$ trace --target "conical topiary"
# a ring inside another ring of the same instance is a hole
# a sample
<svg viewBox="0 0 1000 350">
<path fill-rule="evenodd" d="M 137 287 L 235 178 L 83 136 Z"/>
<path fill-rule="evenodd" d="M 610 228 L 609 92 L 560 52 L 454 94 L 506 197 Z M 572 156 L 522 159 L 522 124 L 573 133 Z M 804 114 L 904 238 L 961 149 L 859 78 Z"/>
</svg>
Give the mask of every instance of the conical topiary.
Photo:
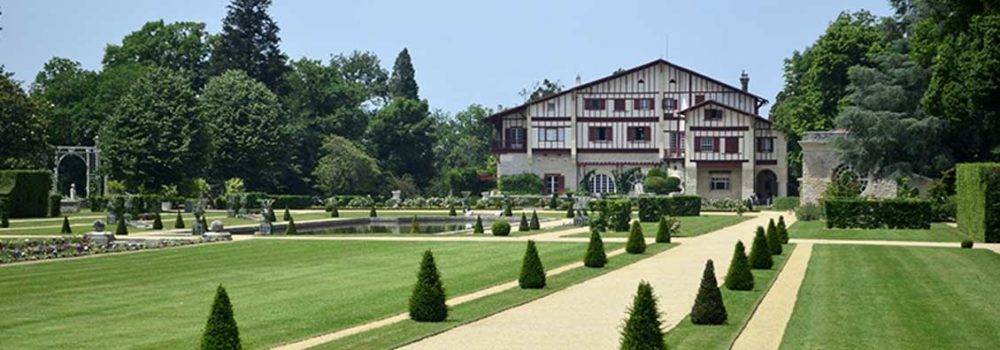
<svg viewBox="0 0 1000 350">
<path fill-rule="evenodd" d="M 778 231 L 776 227 L 773 218 L 769 222 L 765 237 L 766 237 L 767 242 L 769 250 L 772 255 L 780 255 L 782 252 L 782 240 Z"/>
<path fill-rule="evenodd" d="M 695 302 L 690 315 L 692 323 L 704 325 L 716 325 L 725 323 L 727 319 L 727 313 L 717 281 L 714 272 L 714 266 L 712 260 L 708 260 L 706 264 L 703 276 Z"/>
<path fill-rule="evenodd" d="M 449 207 L 449 211 L 448 215 L 451 216 L 457 216 L 457 213 L 454 204 L 451 204 Z"/>
<path fill-rule="evenodd" d="M 430 250 L 424 253 L 418 274 L 416 285 L 409 301 L 409 315 L 412 320 L 419 322 L 440 322 L 445 320 L 448 313 L 444 288 L 432 254 Z"/>
<path fill-rule="evenodd" d="M 670 243 L 671 241 L 673 221 L 664 216 L 660 220 L 658 226 L 657 234 L 655 239 L 657 243 Z"/>
<path fill-rule="evenodd" d="M 725 278 L 725 285 L 728 290 L 736 290 L 749 291 L 754 289 L 754 277 L 752 274 L 748 258 L 745 252 L 745 248 L 742 242 L 738 241 L 735 246 L 733 257 Z"/>
<path fill-rule="evenodd" d="M 573 208 L 572 201 L 570 201 L 571 203 L 572 204 L 568 206 L 566 214 L 566 218 L 574 218 L 575 216 L 575 212 Z"/>
<path fill-rule="evenodd" d="M 128 228 L 123 213 L 119 213 L 117 216 L 116 225 L 116 230 L 115 235 L 128 235 Z"/>
<path fill-rule="evenodd" d="M 639 285 L 632 304 L 628 311 L 629 316 L 626 320 L 621 332 L 620 350 L 647 350 L 666 349 L 663 337 L 662 325 L 656 299 L 653 295 L 652 287 L 647 282 L 643 281 Z"/>
<path fill-rule="evenodd" d="M 295 226 L 294 218 L 289 217 L 288 221 L 286 225 L 286 229 L 285 234 L 288 235 L 293 235 L 297 234 L 296 224 Z"/>
<path fill-rule="evenodd" d="M 481 216 L 477 216 L 477 218 L 473 229 L 473 233 L 476 234 L 483 234 L 484 232 L 484 227 L 481 218 Z"/>
<path fill-rule="evenodd" d="M 763 227 L 758 227 L 752 244 L 749 258 L 751 269 L 762 269 L 766 270 L 772 268 L 773 262 L 765 236 Z"/>
<path fill-rule="evenodd" d="M 157 230 L 161 230 L 163 229 L 163 225 L 161 216 L 159 212 L 155 213 L 154 221 L 152 227 L 152 229 Z"/>
<path fill-rule="evenodd" d="M 530 231 L 530 227 L 528 223 L 526 215 L 522 212 L 521 220 L 520 221 L 518 231 L 521 232 L 525 232 Z"/>
<path fill-rule="evenodd" d="M 504 204 L 504 208 L 503 215 L 504 216 L 510 217 L 513 216 L 512 209 L 512 202 L 511 204 L 509 200 Z"/>
<path fill-rule="evenodd" d="M 420 229 L 418 220 L 415 214 L 412 218 L 411 223 L 410 234 L 415 234 L 420 233 Z"/>
<path fill-rule="evenodd" d="M 174 226 L 175 229 L 181 229 L 185 228 L 185 225 L 181 211 L 178 210 Z"/>
<path fill-rule="evenodd" d="M 217 289 L 211 309 L 210 314 L 201 338 L 201 349 L 206 350 L 236 350 L 241 349 L 241 345 L 238 327 L 235 319 L 230 300 L 225 289 L 220 285 Z"/>
<path fill-rule="evenodd" d="M 544 288 L 546 284 L 546 278 L 544 269 L 536 248 L 534 241 L 529 240 L 522 263 L 522 268 L 518 282 L 521 289 L 537 289 Z"/>
<path fill-rule="evenodd" d="M 646 245 L 641 226 L 639 221 L 633 221 L 631 226 L 629 235 L 626 244 L 626 252 L 633 254 L 640 254 L 644 253 L 646 249 Z"/>
<path fill-rule="evenodd" d="M 589 243 L 584 260 L 584 264 L 586 267 L 599 268 L 606 266 L 608 260 L 605 251 L 603 242 L 598 231 L 593 229 L 592 229 Z"/>
<path fill-rule="evenodd" d="M 72 234 L 72 231 L 68 217 L 64 216 L 64 220 L 62 224 L 61 233 L 62 234 Z"/>
<path fill-rule="evenodd" d="M 531 230 L 539 230 L 540 228 L 540 224 L 539 219 L 537 215 L 537 212 L 533 210 L 529 225 Z"/>
<path fill-rule="evenodd" d="M 283 221 L 287 221 L 291 220 L 292 216 L 291 217 L 290 211 L 288 206 L 286 206 L 283 216 Z"/>
<path fill-rule="evenodd" d="M 374 218 L 378 216 L 376 209 L 376 208 L 373 203 L 370 209 L 369 216 L 369 217 Z"/>
<path fill-rule="evenodd" d="M 787 227 L 783 218 L 783 216 L 779 216 L 779 220 L 777 224 L 777 229 L 781 238 L 783 244 L 788 244 L 789 240 L 788 232 L 787 231 Z"/>
<path fill-rule="evenodd" d="M 7 212 L 7 211 L 2 208 L 0 208 L 0 228 L 6 228 L 10 226 L 9 220 L 9 216 Z"/>
<path fill-rule="evenodd" d="M 272 222 L 272 223 L 277 221 L 276 219 L 276 215 L 273 209 L 273 206 L 272 208 L 268 208 L 268 210 L 266 214 L 265 215 L 267 216 L 268 222 Z"/>
<path fill-rule="evenodd" d="M 553 193 L 548 204 L 548 206 L 550 210 L 554 210 L 558 208 L 558 204 L 557 195 L 556 193 Z"/>
</svg>

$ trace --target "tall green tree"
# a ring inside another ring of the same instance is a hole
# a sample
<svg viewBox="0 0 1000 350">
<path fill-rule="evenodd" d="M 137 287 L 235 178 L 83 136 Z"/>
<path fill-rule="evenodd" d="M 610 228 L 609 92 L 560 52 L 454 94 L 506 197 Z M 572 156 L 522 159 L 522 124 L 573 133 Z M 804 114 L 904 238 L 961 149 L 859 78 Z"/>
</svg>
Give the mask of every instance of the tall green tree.
<svg viewBox="0 0 1000 350">
<path fill-rule="evenodd" d="M 114 179 L 124 181 L 129 188 L 158 189 L 162 186 L 185 183 L 203 174 L 213 153 L 206 124 L 200 117 L 196 110 L 197 101 L 189 80 L 184 76 L 166 68 L 151 68 L 140 77 L 120 100 L 114 113 L 106 123 L 101 133 L 103 162 L 104 170 Z"/>
<path fill-rule="evenodd" d="M 116 44 L 109 44 L 105 49 L 103 63 L 106 68 L 127 64 L 143 64 L 159 66 L 181 72 L 189 76 L 196 89 L 200 89 L 206 81 L 206 71 L 207 59 L 211 49 L 209 42 L 209 35 L 205 28 L 205 24 L 197 22 L 183 22 L 165 23 L 162 19 L 145 23 L 140 29 L 125 36 L 120 45 Z"/>
<path fill-rule="evenodd" d="M 429 116 L 427 102 L 397 97 L 384 108 L 379 111 L 368 126 L 367 137 L 372 155 L 379 160 L 383 169 L 397 176 L 408 174 L 413 177 L 417 185 L 422 188 L 426 186 L 434 175 L 434 160 L 433 147 L 435 140 L 433 128 L 434 122 Z"/>
<path fill-rule="evenodd" d="M 382 67 L 379 57 L 372 52 L 364 51 L 354 51 L 348 55 L 341 54 L 333 56 L 330 63 L 338 68 L 345 80 L 363 87 L 366 96 L 365 100 L 376 106 L 382 106 L 389 101 L 388 83 L 389 77 L 389 72 Z"/>
<path fill-rule="evenodd" d="M 255 191 L 276 192 L 281 189 L 280 176 L 287 168 L 289 150 L 285 142 L 288 138 L 287 117 L 281 110 L 277 96 L 261 83 L 254 80 L 241 70 L 231 70 L 210 80 L 199 100 L 198 112 L 201 119 L 214 129 L 213 138 L 214 159 L 209 168 L 211 176 L 218 182 L 235 177 L 243 179 L 247 188 Z"/>
<path fill-rule="evenodd" d="M 0 136 L 0 165 L 0 169 L 15 169 L 46 168 L 52 151 L 47 141 L 47 133 L 50 128 L 46 121 L 39 113 L 36 105 L 21 88 L 18 84 L 5 75 L 0 74 Z"/>
<path fill-rule="evenodd" d="M 222 31 L 214 45 L 209 62 L 209 69 L 212 75 L 217 75 L 232 69 L 242 70 L 255 79 L 263 83 L 275 92 L 282 92 L 282 77 L 288 69 L 286 65 L 287 57 L 279 48 L 279 27 L 267 12 L 272 0 L 233 0 L 227 7 L 228 12 L 223 22 Z"/>
<path fill-rule="evenodd" d="M 330 136 L 323 145 L 321 158 L 313 173 L 316 189 L 325 195 L 340 194 L 371 194 L 376 192 L 382 175 L 376 160 L 366 154 L 349 140 L 340 136 Z"/>
<path fill-rule="evenodd" d="M 51 124 L 60 126 L 49 130 L 49 143 L 57 145 L 93 145 L 93 137 L 96 131 L 96 125 L 91 125 L 90 120 L 95 118 L 92 108 L 85 101 L 93 92 L 97 79 L 97 73 L 83 69 L 79 62 L 64 58 L 54 57 L 44 64 L 43 68 L 37 75 L 30 89 L 30 95 L 39 107 L 39 111 Z"/>
<path fill-rule="evenodd" d="M 436 121 L 435 133 L 437 142 L 435 146 L 435 150 L 437 167 L 441 173 L 451 169 L 462 168 L 470 168 L 479 169 L 485 167 L 491 153 L 489 140 L 493 131 L 491 125 L 482 121 L 494 112 L 490 109 L 474 103 L 453 116 L 443 113 L 434 113 Z"/>
<path fill-rule="evenodd" d="M 394 98 L 419 99 L 418 92 L 419 88 L 415 79 L 415 72 L 408 49 L 404 48 L 398 55 L 394 64 L 392 74 L 389 80 L 389 93 Z"/>
</svg>

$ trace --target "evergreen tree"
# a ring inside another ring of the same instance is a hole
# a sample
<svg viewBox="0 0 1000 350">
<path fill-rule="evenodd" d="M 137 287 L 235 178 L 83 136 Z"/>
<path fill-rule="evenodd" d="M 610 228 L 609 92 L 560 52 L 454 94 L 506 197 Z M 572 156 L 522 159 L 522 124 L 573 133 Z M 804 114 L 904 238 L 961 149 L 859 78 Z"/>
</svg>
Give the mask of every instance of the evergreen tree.
<svg viewBox="0 0 1000 350">
<path fill-rule="evenodd" d="M 626 244 L 626 252 L 633 254 L 640 254 L 644 253 L 646 249 L 646 245 L 640 223 L 637 220 L 632 222 L 629 235 Z"/>
<path fill-rule="evenodd" d="M 330 215 L 332 218 L 336 218 L 340 216 L 339 214 L 339 210 L 336 201 L 334 201 L 331 208 Z"/>
<path fill-rule="evenodd" d="M 714 266 L 712 260 L 708 260 L 704 272 L 696 299 L 690 315 L 692 323 L 704 325 L 716 325 L 725 323 L 727 319 L 727 313 L 717 281 L 714 272 Z"/>
<path fill-rule="evenodd" d="M 287 223 L 285 234 L 288 235 L 293 235 L 297 234 L 297 231 L 295 223 L 293 218 L 289 218 L 288 222 Z"/>
<path fill-rule="evenodd" d="M 766 233 L 766 238 L 770 253 L 770 254 L 775 255 L 780 255 L 782 252 L 782 240 L 779 232 L 778 232 L 773 219 L 772 218 L 769 222 Z"/>
<path fill-rule="evenodd" d="M 474 226 L 473 233 L 476 234 L 482 234 L 484 233 L 484 229 L 482 221 L 480 216 L 477 215 L 477 218 Z"/>
<path fill-rule="evenodd" d="M 178 210 L 174 226 L 175 229 L 181 229 L 185 228 L 185 224 L 180 210 Z"/>
<path fill-rule="evenodd" d="M 411 220 L 411 225 L 410 232 L 411 234 L 415 234 L 420 233 L 420 230 L 419 223 L 416 216 L 414 215 Z"/>
<path fill-rule="evenodd" d="M 779 216 L 779 220 L 777 224 L 777 228 L 781 238 L 783 244 L 788 244 L 789 240 L 789 238 L 786 225 L 783 216 Z"/>
<path fill-rule="evenodd" d="M 652 288 L 647 282 L 643 281 L 639 285 L 632 304 L 628 311 L 629 315 L 621 332 L 621 339 L 620 350 L 646 350 L 667 349 L 663 339 L 662 323 L 656 300 L 653 294 Z"/>
<path fill-rule="evenodd" d="M 405 47 L 398 55 L 395 61 L 391 75 L 388 83 L 391 95 L 395 98 L 397 97 L 416 100 L 419 99 L 418 94 L 418 86 L 415 80 L 415 71 L 408 51 Z"/>
<path fill-rule="evenodd" d="M 449 207 L 449 211 L 448 215 L 451 216 L 457 216 L 457 213 L 454 204 L 451 204 Z"/>
<path fill-rule="evenodd" d="M 672 220 L 668 220 L 667 216 L 662 216 L 659 222 L 656 238 L 656 243 L 670 243 L 672 236 Z"/>
<path fill-rule="evenodd" d="M 366 140 L 372 158 L 377 159 L 382 170 L 400 178 L 410 175 L 418 188 L 425 188 L 435 175 L 434 151 L 436 140 L 435 128 L 437 124 L 435 118 L 431 117 L 427 101 L 402 98 L 397 97 L 376 112 L 367 127 Z"/>
<path fill-rule="evenodd" d="M 566 214 L 566 218 L 574 218 L 575 216 L 575 212 L 573 208 L 572 201 L 571 199 L 571 204 L 568 208 Z"/>
<path fill-rule="evenodd" d="M 771 269 L 773 262 L 765 235 L 763 227 L 758 227 L 751 247 L 749 258 L 750 264 L 752 269 L 765 269 L 763 270 Z"/>
<path fill-rule="evenodd" d="M 549 209 L 554 210 L 558 209 L 558 205 L 557 194 L 553 193 L 548 204 Z"/>
<path fill-rule="evenodd" d="M 228 70 L 242 70 L 254 79 L 263 83 L 273 91 L 281 92 L 282 75 L 289 69 L 286 64 L 287 56 L 279 50 L 280 39 L 278 35 L 279 28 L 267 12 L 272 0 L 232 0 L 231 4 L 227 6 L 228 12 L 209 60 L 209 68 L 213 75 L 219 75 Z"/>
<path fill-rule="evenodd" d="M 521 232 L 525 232 L 530 231 L 530 227 L 527 220 L 526 216 L 522 211 L 521 221 L 520 219 L 519 227 L 518 231 Z"/>
<path fill-rule="evenodd" d="M 124 217 L 124 213 L 118 213 L 116 220 L 116 230 L 115 235 L 128 235 L 128 228 Z"/>
<path fill-rule="evenodd" d="M 273 207 L 269 207 L 267 212 L 266 215 L 269 222 L 276 222 L 276 215 L 273 209 Z"/>
<path fill-rule="evenodd" d="M 156 211 L 154 221 L 152 227 L 155 230 L 161 230 L 163 229 L 163 225 L 161 216 L 160 212 Z"/>
<path fill-rule="evenodd" d="M 64 216 L 64 220 L 62 224 L 61 234 L 72 234 L 72 231 L 68 217 Z"/>
<path fill-rule="evenodd" d="M 9 214 L 8 216 L 7 210 L 0 208 L 0 228 L 5 228 L 9 227 Z"/>
<path fill-rule="evenodd" d="M 600 268 L 605 266 L 608 260 L 605 251 L 603 242 L 598 231 L 591 228 L 591 235 L 587 251 L 584 260 L 584 266 L 595 268 Z"/>
<path fill-rule="evenodd" d="M 507 203 L 505 203 L 504 207 L 503 216 L 509 217 L 513 216 L 512 209 L 512 204 L 508 199 Z"/>
<path fill-rule="evenodd" d="M 748 258 L 745 252 L 745 248 L 742 242 L 738 241 L 734 249 L 734 254 L 725 279 L 725 287 L 731 290 L 738 290 L 749 291 L 754 289 L 754 277 L 752 274 Z"/>
<path fill-rule="evenodd" d="M 539 219 L 537 215 L 537 212 L 533 210 L 532 215 L 530 221 L 530 225 L 529 225 L 531 230 L 539 230 L 540 228 L 540 224 Z"/>
<path fill-rule="evenodd" d="M 538 289 L 543 288 L 546 284 L 546 278 L 544 269 L 536 248 L 534 241 L 528 240 L 526 251 L 523 259 L 521 273 L 518 281 L 519 285 L 522 289 Z"/>
<path fill-rule="evenodd" d="M 283 221 L 288 221 L 292 219 L 292 217 L 290 213 L 289 207 L 286 205 L 283 216 Z"/>
<path fill-rule="evenodd" d="M 208 319 L 201 338 L 201 350 L 238 350 L 242 348 L 237 323 L 235 319 L 230 300 L 226 291 L 223 286 L 219 285 L 216 292 Z"/>
<path fill-rule="evenodd" d="M 369 217 L 374 218 L 378 216 L 375 205 L 373 203 L 370 209 L 369 216 Z"/>
<path fill-rule="evenodd" d="M 430 250 L 424 253 L 414 290 L 409 302 L 409 315 L 412 320 L 419 322 L 440 322 L 445 320 L 448 313 L 444 288 L 432 254 Z"/>
</svg>

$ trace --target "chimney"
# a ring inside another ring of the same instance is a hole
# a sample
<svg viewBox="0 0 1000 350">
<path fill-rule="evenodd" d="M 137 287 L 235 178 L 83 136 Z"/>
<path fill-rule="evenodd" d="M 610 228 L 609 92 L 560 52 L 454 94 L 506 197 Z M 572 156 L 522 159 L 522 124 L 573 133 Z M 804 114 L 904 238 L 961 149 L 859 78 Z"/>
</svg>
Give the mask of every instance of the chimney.
<svg viewBox="0 0 1000 350">
<path fill-rule="evenodd" d="M 745 70 L 741 72 L 740 80 L 742 88 L 742 91 L 747 92 L 748 92 L 749 77 Z"/>
<path fill-rule="evenodd" d="M 582 80 L 580 75 L 579 74 L 576 76 L 575 83 L 576 81 L 576 86 L 580 86 L 582 84 Z"/>
</svg>

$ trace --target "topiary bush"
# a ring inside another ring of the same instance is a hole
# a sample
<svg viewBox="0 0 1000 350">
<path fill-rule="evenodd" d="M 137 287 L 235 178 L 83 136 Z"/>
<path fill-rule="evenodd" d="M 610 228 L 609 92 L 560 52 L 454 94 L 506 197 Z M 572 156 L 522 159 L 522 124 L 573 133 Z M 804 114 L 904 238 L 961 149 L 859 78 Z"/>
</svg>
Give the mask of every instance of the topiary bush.
<svg viewBox="0 0 1000 350">
<path fill-rule="evenodd" d="M 374 204 L 370 207 L 369 216 L 371 218 L 379 217 L 378 216 L 376 209 L 376 206 L 375 208 Z"/>
<path fill-rule="evenodd" d="M 501 220 L 497 220 L 492 223 L 491 228 L 493 236 L 509 236 L 511 230 L 511 226 L 507 221 Z"/>
<path fill-rule="evenodd" d="M 782 252 L 782 240 L 777 228 L 773 219 L 770 219 L 768 225 L 765 237 L 767 241 L 768 247 L 771 255 L 780 255 Z"/>
<path fill-rule="evenodd" d="M 49 193 L 52 188 L 52 177 L 49 171 L 45 170 L 0 170 L 0 199 L 7 203 L 6 212 L 9 218 L 46 217 L 50 210 L 49 204 L 50 200 Z"/>
<path fill-rule="evenodd" d="M 1000 242 L 1000 163 L 970 163 L 957 165 L 956 181 L 957 219 L 959 229 L 971 238 L 989 243 L 995 243 Z"/>
<path fill-rule="evenodd" d="M 62 234 L 72 234 L 72 231 L 68 217 L 64 216 L 64 220 L 62 224 L 61 233 Z"/>
<path fill-rule="evenodd" d="M 637 198 L 639 214 L 639 219 L 644 222 L 656 222 L 661 216 L 699 216 L 702 205 L 702 199 L 697 196 L 675 196 L 671 197 L 661 196 L 647 196 Z"/>
<path fill-rule="evenodd" d="M 749 257 L 750 264 L 752 269 L 762 269 L 766 270 L 771 268 L 773 264 L 772 256 L 765 235 L 764 228 L 758 226 L 753 240 Z"/>
<path fill-rule="evenodd" d="M 522 263 L 522 267 L 518 283 L 521 289 L 537 289 L 544 288 L 546 284 L 546 278 L 544 269 L 533 240 L 529 240 Z"/>
<path fill-rule="evenodd" d="M 707 260 L 705 268 L 696 299 L 690 315 L 692 323 L 702 325 L 717 325 L 725 323 L 727 319 L 727 313 L 717 281 L 714 272 L 713 260 Z"/>
<path fill-rule="evenodd" d="M 608 260 L 605 251 L 603 242 L 598 231 L 591 228 L 591 234 L 586 254 L 584 258 L 584 264 L 586 267 L 599 268 L 606 266 Z"/>
<path fill-rule="evenodd" d="M 288 235 L 293 235 L 297 234 L 296 224 L 295 226 L 294 218 L 290 217 L 289 217 L 286 225 L 286 229 L 285 234 Z"/>
<path fill-rule="evenodd" d="M 454 204 L 451 204 L 449 207 L 449 211 L 448 215 L 451 216 L 457 216 L 457 213 Z"/>
<path fill-rule="evenodd" d="M 510 200 L 508 199 L 505 204 L 504 207 L 503 216 L 509 217 L 513 217 L 512 208 L 513 205 Z"/>
<path fill-rule="evenodd" d="M 647 282 L 642 281 L 639 285 L 631 306 L 628 310 L 628 316 L 622 329 L 621 333 L 620 350 L 649 350 L 666 349 L 660 314 L 652 288 Z"/>
<path fill-rule="evenodd" d="M 961 248 L 965 249 L 969 249 L 973 248 L 974 243 L 973 242 L 971 239 L 964 239 L 961 243 Z"/>
<path fill-rule="evenodd" d="M 575 216 L 575 212 L 573 208 L 572 201 L 571 199 L 570 201 L 571 204 L 570 204 L 567 209 L 566 216 L 564 217 L 569 218 L 574 218 Z"/>
<path fill-rule="evenodd" d="M 237 324 L 229 297 L 223 286 L 219 285 L 216 292 L 208 319 L 201 338 L 201 350 L 237 350 L 241 349 L 241 343 Z"/>
<path fill-rule="evenodd" d="M 747 256 L 745 252 L 745 248 L 742 242 L 738 241 L 735 246 L 732 261 L 727 272 L 724 283 L 727 289 L 732 290 L 749 291 L 754 289 L 754 277 L 752 274 L 750 264 Z"/>
<path fill-rule="evenodd" d="M 481 216 L 477 216 L 477 217 L 476 221 L 474 225 L 473 232 L 475 234 L 482 234 L 484 233 L 484 229 L 483 224 L 481 218 Z"/>
<path fill-rule="evenodd" d="M 277 221 L 276 219 L 276 215 L 273 209 L 273 207 L 269 208 L 266 214 L 267 221 L 272 222 L 272 223 Z"/>
<path fill-rule="evenodd" d="M 521 218 L 519 225 L 518 231 L 521 232 L 525 232 L 530 231 L 530 227 L 526 216 L 523 212 Z"/>
<path fill-rule="evenodd" d="M 605 216 L 603 212 L 596 212 L 594 216 L 590 218 L 588 223 L 592 230 L 596 230 L 599 232 L 606 232 L 607 228 L 607 221 Z"/>
<path fill-rule="evenodd" d="M 412 320 L 419 322 L 440 322 L 446 320 L 448 312 L 445 291 L 431 251 L 428 250 L 424 252 L 417 277 L 417 281 L 409 301 L 409 315 Z"/>
<path fill-rule="evenodd" d="M 777 229 L 780 237 L 783 244 L 788 244 L 789 242 L 789 237 L 787 229 L 787 227 L 783 218 L 783 216 L 779 216 L 779 220 L 777 225 Z"/>
<path fill-rule="evenodd" d="M 340 216 L 339 213 L 338 205 L 336 201 L 331 201 L 330 208 L 330 217 L 332 218 L 336 218 Z"/>
<path fill-rule="evenodd" d="M 626 243 L 626 252 L 630 254 L 640 254 L 644 253 L 646 249 L 646 245 L 642 231 L 639 221 L 633 221 L 631 227 L 629 231 L 630 232 Z"/>
<path fill-rule="evenodd" d="M 160 212 L 156 212 L 155 214 L 154 221 L 152 227 L 152 229 L 157 230 L 162 230 L 163 228 L 162 218 L 161 217 Z"/>
<path fill-rule="evenodd" d="M 61 195 L 57 194 L 51 194 L 48 198 L 48 217 L 57 217 L 61 215 Z"/>
<path fill-rule="evenodd" d="M 660 219 L 656 236 L 656 243 L 671 243 L 672 233 L 674 229 L 678 224 L 677 220 L 670 217 L 664 216 Z"/>
<path fill-rule="evenodd" d="M 283 221 L 290 221 L 292 218 L 289 208 L 286 205 L 283 216 Z"/>
<path fill-rule="evenodd" d="M 537 215 L 537 212 L 533 210 L 530 220 L 529 226 L 531 230 L 539 230 L 540 228 L 540 224 L 539 219 Z"/>
<path fill-rule="evenodd" d="M 177 213 L 175 222 L 174 227 L 176 229 L 181 229 L 185 228 L 185 223 L 183 219 L 182 214 L 180 210 L 178 210 Z"/>
<path fill-rule="evenodd" d="M 128 228 L 123 214 L 118 214 L 116 220 L 116 230 L 115 235 L 119 235 L 123 236 L 128 235 Z"/>
</svg>

